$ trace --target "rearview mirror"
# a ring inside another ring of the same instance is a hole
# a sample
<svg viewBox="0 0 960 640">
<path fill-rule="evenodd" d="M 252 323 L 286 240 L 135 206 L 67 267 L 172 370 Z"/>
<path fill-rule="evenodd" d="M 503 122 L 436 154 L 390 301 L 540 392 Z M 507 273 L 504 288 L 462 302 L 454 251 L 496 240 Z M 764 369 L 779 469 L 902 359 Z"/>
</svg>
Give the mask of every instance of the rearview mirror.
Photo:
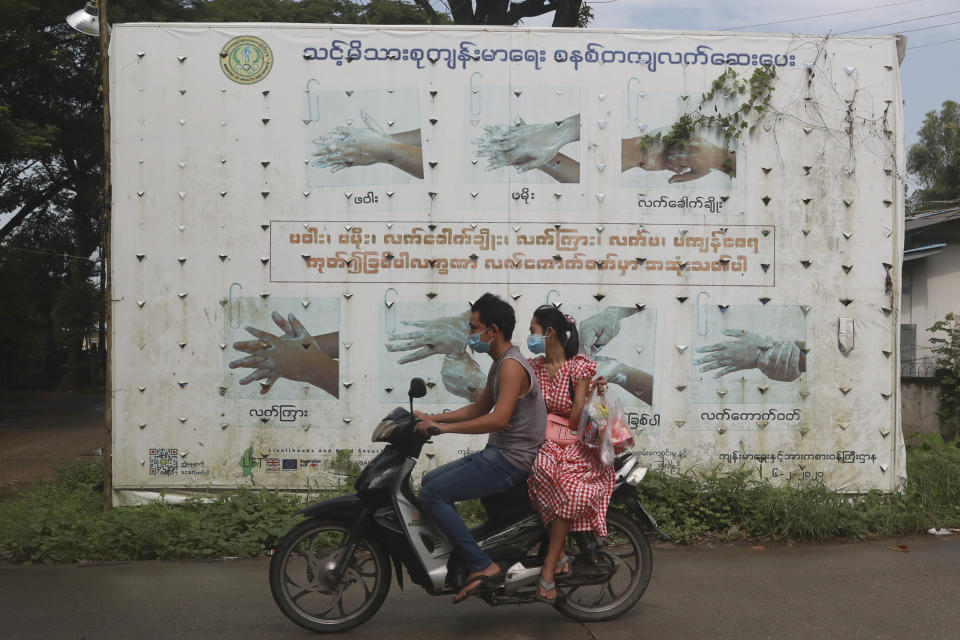
<svg viewBox="0 0 960 640">
<path fill-rule="evenodd" d="M 421 398 L 425 396 L 427 392 L 426 384 L 422 378 L 418 377 L 411 379 L 408 395 L 411 399 L 416 398 Z"/>
</svg>

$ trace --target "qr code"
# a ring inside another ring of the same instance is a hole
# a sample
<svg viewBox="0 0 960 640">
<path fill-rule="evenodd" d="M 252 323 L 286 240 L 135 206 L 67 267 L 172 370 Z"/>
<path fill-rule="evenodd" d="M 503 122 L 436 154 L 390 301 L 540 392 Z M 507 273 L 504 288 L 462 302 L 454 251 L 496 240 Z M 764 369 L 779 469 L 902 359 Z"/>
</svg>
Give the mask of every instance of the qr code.
<svg viewBox="0 0 960 640">
<path fill-rule="evenodd" d="M 169 475 L 177 473 L 178 465 L 178 449 L 155 448 L 151 448 L 149 454 L 149 475 Z"/>
</svg>

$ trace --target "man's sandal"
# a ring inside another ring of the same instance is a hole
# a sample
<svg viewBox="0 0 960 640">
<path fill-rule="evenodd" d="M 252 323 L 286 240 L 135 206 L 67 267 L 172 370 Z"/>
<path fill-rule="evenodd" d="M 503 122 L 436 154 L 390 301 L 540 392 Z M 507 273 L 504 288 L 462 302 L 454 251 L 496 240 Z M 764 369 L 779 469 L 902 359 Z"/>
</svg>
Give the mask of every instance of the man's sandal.
<svg viewBox="0 0 960 640">
<path fill-rule="evenodd" d="M 541 574 L 539 581 L 539 586 L 536 592 L 535 597 L 538 601 L 553 605 L 557 602 L 556 584 L 555 580 L 548 583 Z M 541 588 L 544 593 L 552 590 L 556 594 L 551 598 L 541 594 Z"/>
<path fill-rule="evenodd" d="M 502 577 L 504 572 L 502 570 L 493 575 L 479 575 L 468 580 L 464 586 L 464 590 L 468 586 L 475 585 L 460 597 L 459 593 L 453 600 L 453 604 L 458 604 L 468 599 L 472 596 L 479 594 L 484 584 Z"/>
<path fill-rule="evenodd" d="M 555 575 L 557 577 L 570 575 L 572 572 L 572 564 L 573 558 L 565 553 L 564 555 L 560 557 L 556 564 Z M 566 570 L 564 570 L 564 566 L 566 566 Z"/>
</svg>

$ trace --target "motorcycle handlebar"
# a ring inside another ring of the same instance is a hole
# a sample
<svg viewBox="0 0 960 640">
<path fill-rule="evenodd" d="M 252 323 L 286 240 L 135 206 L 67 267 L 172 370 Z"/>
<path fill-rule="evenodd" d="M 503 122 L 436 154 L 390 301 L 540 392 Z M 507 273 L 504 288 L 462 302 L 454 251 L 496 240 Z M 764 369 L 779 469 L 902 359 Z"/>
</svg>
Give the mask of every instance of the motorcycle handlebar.
<svg viewBox="0 0 960 640">
<path fill-rule="evenodd" d="M 432 426 L 427 429 L 427 438 L 441 434 L 442 432 L 438 427 Z M 415 417 L 414 420 L 414 426 L 422 420 Z"/>
</svg>

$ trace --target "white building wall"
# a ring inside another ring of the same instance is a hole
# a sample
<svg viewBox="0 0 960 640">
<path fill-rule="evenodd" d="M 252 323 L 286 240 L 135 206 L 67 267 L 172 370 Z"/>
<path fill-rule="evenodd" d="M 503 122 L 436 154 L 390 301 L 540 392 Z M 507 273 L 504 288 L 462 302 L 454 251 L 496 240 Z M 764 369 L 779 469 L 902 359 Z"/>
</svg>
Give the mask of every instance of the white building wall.
<svg viewBox="0 0 960 640">
<path fill-rule="evenodd" d="M 904 280 L 903 309 L 901 317 L 901 324 L 912 324 L 916 326 L 916 361 L 918 365 L 931 364 L 936 360 L 930 350 L 929 340 L 932 335 L 928 330 L 936 321 L 943 319 L 950 311 L 960 315 L 960 247 L 949 245 L 939 253 L 925 258 L 907 262 L 904 267 Z"/>
</svg>

